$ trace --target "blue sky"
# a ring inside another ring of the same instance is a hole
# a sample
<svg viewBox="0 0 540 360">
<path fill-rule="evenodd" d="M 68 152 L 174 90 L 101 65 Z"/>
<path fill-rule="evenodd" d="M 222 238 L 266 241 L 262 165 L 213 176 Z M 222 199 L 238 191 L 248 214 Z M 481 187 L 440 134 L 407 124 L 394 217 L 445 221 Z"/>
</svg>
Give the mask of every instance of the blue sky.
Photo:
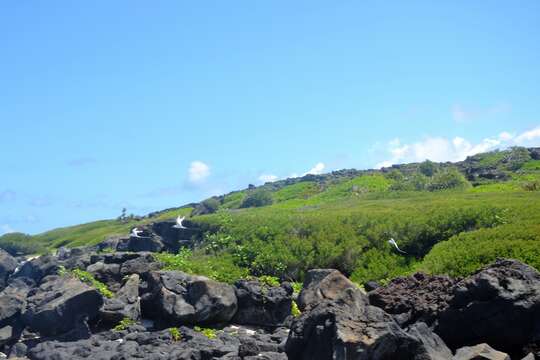
<svg viewBox="0 0 540 360">
<path fill-rule="evenodd" d="M 512 145 L 540 145 L 540 3 L 536 1 L 351 1 L 329 2 L 307 1 L 199 1 L 124 1 L 5 1 L 0 4 L 0 234 L 9 231 L 40 232 L 51 228 L 118 216 L 123 206 L 137 214 L 184 204 L 265 180 L 345 168 L 372 168 L 392 163 L 424 160 L 459 160 L 472 153 Z"/>
</svg>

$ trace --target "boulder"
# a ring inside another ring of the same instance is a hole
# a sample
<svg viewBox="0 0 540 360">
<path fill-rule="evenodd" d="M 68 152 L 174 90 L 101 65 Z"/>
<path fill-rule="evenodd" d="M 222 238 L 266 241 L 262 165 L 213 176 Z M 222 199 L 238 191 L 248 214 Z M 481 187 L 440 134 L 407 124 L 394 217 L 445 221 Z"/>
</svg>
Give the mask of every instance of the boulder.
<svg viewBox="0 0 540 360">
<path fill-rule="evenodd" d="M 2 249 L 0 249 L 0 290 L 2 290 L 6 285 L 7 280 L 8 276 L 14 272 L 18 265 L 18 263 L 16 259 L 8 253 Z"/>
<path fill-rule="evenodd" d="M 368 293 L 370 304 L 381 308 L 388 313 L 393 315 L 397 322 L 403 327 L 419 321 L 424 322 L 430 325 L 435 321 L 439 313 L 447 307 L 449 302 L 453 296 L 452 290 L 456 280 L 452 279 L 447 276 L 432 276 L 420 273 L 417 273 L 409 277 L 400 277 L 393 280 L 386 286 L 378 288 Z"/>
<path fill-rule="evenodd" d="M 142 233 L 139 237 L 132 236 L 124 238 L 120 238 L 117 244 L 116 249 L 117 251 L 136 252 L 158 252 L 162 251 L 165 247 L 161 237 L 153 232 L 149 228 L 145 227 L 141 227 Z"/>
<path fill-rule="evenodd" d="M 152 271 L 156 271 L 160 269 L 160 265 L 151 253 L 138 253 L 139 256 L 128 260 L 122 263 L 120 269 L 120 273 L 122 277 L 133 274 L 138 274 L 140 275 Z"/>
<path fill-rule="evenodd" d="M 147 332 L 135 325 L 131 330 L 123 331 L 108 331 L 93 335 L 89 338 L 71 342 L 53 341 L 44 341 L 29 349 L 26 355 L 33 360 L 68 360 L 97 359 L 104 360 L 139 359 L 188 360 L 241 359 L 238 355 L 239 341 L 233 337 L 220 334 L 213 340 L 198 332 L 186 327 L 180 327 L 179 331 L 182 336 L 181 340 L 175 341 L 168 330 L 152 332 Z"/>
<path fill-rule="evenodd" d="M 304 282 L 303 288 L 299 295 L 297 302 L 299 308 L 303 311 L 312 306 L 316 306 L 320 302 L 324 300 L 338 300 L 345 294 L 347 289 L 354 289 L 354 294 L 358 297 L 357 300 L 367 304 L 369 299 L 359 290 L 357 286 L 338 271 L 333 269 L 314 269 L 307 272 Z"/>
<path fill-rule="evenodd" d="M 45 255 L 32 258 L 25 262 L 21 265 L 18 271 L 13 274 L 12 278 L 16 278 L 25 277 L 32 280 L 37 284 L 46 276 L 55 274 L 58 272 L 60 264 L 55 256 L 49 255 Z"/>
<path fill-rule="evenodd" d="M 148 292 L 141 296 L 143 312 L 158 322 L 169 324 L 203 324 L 226 323 L 232 319 L 237 309 L 237 300 L 233 286 L 214 281 L 202 276 L 194 276 L 175 271 L 161 271 L 147 274 Z"/>
<path fill-rule="evenodd" d="M 377 289 L 381 287 L 381 285 L 375 281 L 369 281 L 364 284 L 364 289 L 365 287 L 366 292 L 370 292 Z"/>
<path fill-rule="evenodd" d="M 345 287 L 343 280 L 328 281 L 327 277 L 330 273 L 336 279 L 338 278 L 334 272 L 326 272 L 327 276 L 311 276 L 308 282 L 308 289 L 322 289 L 319 302 L 304 302 L 305 310 L 301 315 L 293 321 L 285 348 L 288 358 L 292 360 L 339 360 L 353 359 L 357 360 L 398 359 L 433 359 L 439 360 L 448 359 L 451 354 L 449 350 L 439 337 L 435 334 L 424 324 L 418 324 L 407 333 L 394 321 L 392 317 L 381 309 L 367 304 L 365 295 L 356 287 Z M 330 284 L 337 284 L 335 289 L 329 288 Z M 337 289 L 343 289 L 340 295 Z M 324 274 L 318 270 L 317 275 Z"/>
<path fill-rule="evenodd" d="M 453 290 L 453 297 L 448 306 L 440 315 L 435 330 L 445 341 L 450 347 L 454 348 L 481 343 L 487 343 L 510 354 L 521 354 L 524 347 L 529 344 L 534 343 L 540 338 L 540 274 L 533 268 L 514 260 L 498 260 L 493 264 L 482 269 L 473 275 L 457 283 Z"/>
<path fill-rule="evenodd" d="M 453 358 L 453 360 L 510 360 L 510 356 L 507 354 L 496 350 L 492 348 L 487 344 L 483 343 L 475 346 L 468 347 L 464 347 L 457 350 L 456 354 Z"/>
<path fill-rule="evenodd" d="M 152 224 L 152 231 L 160 236 L 167 250 L 175 253 L 182 247 L 193 247 L 194 241 L 200 234 L 200 230 L 192 227 L 194 225 L 188 220 L 184 220 L 184 224 L 187 228 L 183 229 L 175 228 L 176 221 L 172 220 L 170 221 L 156 222 Z"/>
<path fill-rule="evenodd" d="M 118 290 L 122 277 L 120 273 L 120 265 L 112 263 L 113 264 L 106 264 L 103 262 L 97 262 L 86 267 L 86 271 L 90 272 L 96 279 L 104 283 L 113 291 Z"/>
<path fill-rule="evenodd" d="M 91 265 L 98 262 L 102 262 L 106 264 L 122 264 L 129 260 L 136 259 L 142 255 L 139 253 L 114 251 L 116 252 L 110 253 L 102 253 L 92 254 L 90 258 Z"/>
<path fill-rule="evenodd" d="M 238 302 L 238 310 L 233 320 L 234 323 L 240 324 L 266 326 L 277 326 L 281 325 L 291 313 L 293 287 L 288 283 L 284 283 L 280 286 L 272 287 L 268 286 L 257 281 L 240 280 L 235 285 L 235 291 Z"/>
<path fill-rule="evenodd" d="M 25 278 L 14 279 L 5 289 L 0 292 L 0 346 L 2 346 L 17 341 L 19 338 L 24 326 L 21 318 L 21 314 L 25 308 L 27 295 L 32 285 L 32 281 Z"/>
<path fill-rule="evenodd" d="M 109 299 L 105 299 L 104 303 L 100 311 L 100 317 L 103 322 L 110 324 L 116 324 L 126 317 L 136 321 L 140 319 L 141 312 L 140 308 L 139 287 L 139 283 L 140 279 L 138 274 L 133 274 L 127 278 L 124 284 L 116 294 L 114 298 Z"/>
<path fill-rule="evenodd" d="M 26 325 L 31 329 L 45 336 L 51 336 L 66 333 L 79 327 L 86 320 L 91 320 L 97 316 L 99 309 L 103 303 L 102 297 L 97 290 L 89 286 L 70 276 L 49 276 L 43 280 L 43 283 L 37 288 L 32 289 L 28 294 L 26 309 L 23 314 L 23 319 Z"/>
</svg>

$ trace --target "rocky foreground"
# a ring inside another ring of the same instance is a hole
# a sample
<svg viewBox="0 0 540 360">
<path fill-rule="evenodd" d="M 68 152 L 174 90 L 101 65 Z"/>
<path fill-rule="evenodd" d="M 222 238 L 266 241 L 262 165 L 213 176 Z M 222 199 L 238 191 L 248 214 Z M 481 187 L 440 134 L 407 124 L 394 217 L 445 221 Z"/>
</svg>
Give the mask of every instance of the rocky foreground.
<svg viewBox="0 0 540 360">
<path fill-rule="evenodd" d="M 384 287 L 367 283 L 367 294 L 337 271 L 329 269 L 313 269 L 307 274 L 301 294 L 294 294 L 291 284 L 285 282 L 278 286 L 270 286 L 255 280 L 242 280 L 230 285 L 176 271 L 162 271 L 151 251 L 166 249 L 169 236 L 150 235 L 144 240 L 133 238 L 116 238 L 94 247 L 61 250 L 55 255 L 47 255 L 28 260 L 18 259 L 0 250 L 0 343 L 1 358 L 42 360 L 85 359 L 179 359 L 194 360 L 227 359 L 300 359 L 304 360 L 351 359 L 434 359 L 540 359 L 540 274 L 533 268 L 513 260 L 500 260 L 464 280 L 422 274 L 396 279 Z M 107 285 L 105 289 L 91 282 L 87 273 Z M 290 315 L 294 300 L 302 314 Z"/>
</svg>

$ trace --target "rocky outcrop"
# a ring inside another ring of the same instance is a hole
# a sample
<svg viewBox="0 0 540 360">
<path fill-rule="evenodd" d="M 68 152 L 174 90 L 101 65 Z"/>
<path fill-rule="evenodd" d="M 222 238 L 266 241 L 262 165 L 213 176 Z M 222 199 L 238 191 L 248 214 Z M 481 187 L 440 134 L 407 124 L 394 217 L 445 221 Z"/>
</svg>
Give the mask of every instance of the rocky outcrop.
<svg viewBox="0 0 540 360">
<path fill-rule="evenodd" d="M 146 231 L 139 237 L 131 236 L 127 238 L 121 238 L 118 243 L 116 249 L 117 251 L 130 252 L 159 252 L 164 250 L 165 246 L 161 238 L 157 235 L 151 232 Z"/>
<path fill-rule="evenodd" d="M 225 323 L 231 320 L 237 311 L 237 300 L 233 286 L 214 281 L 202 276 L 193 276 L 181 272 L 169 271 L 162 271 L 149 273 L 146 280 L 148 284 L 148 292 L 142 296 L 142 303 L 143 311 L 159 322 L 172 325 L 183 324 L 208 324 Z"/>
<path fill-rule="evenodd" d="M 50 276 L 45 278 L 42 284 L 37 288 L 32 289 L 28 294 L 27 305 L 23 315 L 24 322 L 29 328 L 46 336 L 51 336 L 66 333 L 76 328 L 85 321 L 94 319 L 97 315 L 99 309 L 103 303 L 102 297 L 97 290 L 87 285 L 72 277 L 66 276 Z"/>
<path fill-rule="evenodd" d="M 125 331 L 108 331 L 93 335 L 88 339 L 70 342 L 45 341 L 32 348 L 28 353 L 31 359 L 36 360 L 68 359 L 72 360 L 89 359 L 111 360 L 115 359 L 168 359 L 172 360 L 227 359 L 286 359 L 285 354 L 274 352 L 264 352 L 259 357 L 259 353 L 252 355 L 257 348 L 242 347 L 242 344 L 248 343 L 253 337 L 270 348 L 274 349 L 278 346 L 269 334 L 255 334 L 251 335 L 228 328 L 216 332 L 216 337 L 211 339 L 201 333 L 183 325 L 177 329 L 180 338 L 175 339 L 169 329 L 153 332 L 149 332 L 140 326 L 134 326 Z M 239 356 L 246 353 L 244 357 Z"/>
<path fill-rule="evenodd" d="M 139 320 L 141 316 L 140 300 L 139 295 L 139 288 L 140 278 L 138 274 L 133 274 L 127 278 L 124 284 L 116 294 L 114 298 L 109 299 L 105 299 L 104 303 L 100 311 L 100 317 L 103 322 L 110 324 L 116 324 L 126 318 L 133 320 Z"/>
<path fill-rule="evenodd" d="M 531 360 L 538 354 L 540 335 L 540 274 L 532 268 L 513 260 L 501 260 L 464 279 L 419 274 L 393 280 L 386 286 L 370 285 L 367 295 L 338 271 L 329 269 L 318 269 L 307 272 L 302 292 L 296 298 L 302 313 L 296 318 L 290 316 L 293 291 L 289 283 L 271 287 L 254 280 L 240 280 L 234 286 L 177 271 L 159 271 L 160 265 L 151 252 L 120 252 L 109 249 L 100 251 L 98 247 L 59 250 L 56 256 L 49 255 L 31 259 L 15 269 L 7 265 L 4 289 L 0 289 L 0 351 L 14 358 L 43 359 L 194 359 L 198 360 L 233 359 L 387 360 L 392 359 L 442 360 L 447 359 L 492 359 L 523 358 L 527 353 Z M 69 273 L 74 268 L 88 271 L 115 293 L 111 298 L 104 298 L 94 287 L 79 281 L 73 273 L 108 293 L 83 272 Z M 457 351 L 454 358 L 448 346 Z M 163 231 L 158 225 L 152 232 Z"/>
<path fill-rule="evenodd" d="M 16 278 L 24 277 L 33 281 L 37 284 L 47 275 L 52 275 L 57 273 L 60 265 L 57 258 L 52 255 L 44 255 L 35 257 L 25 262 L 20 266 L 19 270 L 14 273 L 13 277 Z"/>
<path fill-rule="evenodd" d="M 276 286 L 272 287 L 255 280 L 240 280 L 235 285 L 235 290 L 238 301 L 238 311 L 233 319 L 233 323 L 262 326 L 282 326 L 284 322 L 291 313 L 293 287 L 288 283 L 284 283 L 280 286 Z"/>
<path fill-rule="evenodd" d="M 409 333 L 399 327 L 392 317 L 381 309 L 367 304 L 366 296 L 357 288 L 340 278 L 341 274 L 334 272 L 317 270 L 307 275 L 305 287 L 300 296 L 304 310 L 301 316 L 293 321 L 285 349 L 289 359 L 296 360 L 304 360 L 353 359 L 357 360 L 388 359 L 448 359 L 449 351 L 445 344 L 425 325 L 418 325 Z M 337 284 L 333 288 L 330 284 Z"/>
<path fill-rule="evenodd" d="M 509 353 L 519 353 L 524 346 L 540 339 L 540 274 L 534 269 L 515 260 L 500 260 L 479 271 L 475 274 L 457 283 L 453 290 L 453 297 L 449 304 L 448 308 L 439 315 L 436 331 L 445 341 L 448 345 L 454 348 L 481 343 L 487 343 L 502 351 Z"/>
<path fill-rule="evenodd" d="M 393 315 L 397 322 L 404 327 L 419 321 L 426 323 L 430 325 L 434 323 L 440 312 L 444 310 L 453 296 L 453 286 L 457 281 L 446 276 L 432 276 L 420 273 L 417 273 L 409 277 L 400 277 L 393 280 L 385 287 L 379 287 L 368 293 L 370 304 L 381 308 L 388 313 Z"/>
<path fill-rule="evenodd" d="M 369 299 L 359 290 L 357 286 L 338 271 L 331 269 L 314 269 L 307 272 L 302 291 L 301 291 L 297 300 L 298 307 L 303 311 L 313 306 L 315 306 L 324 300 L 338 300 L 342 298 L 346 292 L 347 289 L 353 289 L 357 301 L 367 304 Z"/>
<path fill-rule="evenodd" d="M 511 360 L 509 355 L 505 353 L 496 350 L 485 343 L 474 346 L 468 347 L 464 347 L 457 350 L 456 354 L 453 359 L 454 360 Z"/>
<path fill-rule="evenodd" d="M 194 227 L 194 225 L 188 220 L 184 220 L 183 225 L 187 228 L 183 229 L 175 228 L 176 221 L 169 221 L 157 222 L 152 224 L 152 231 L 160 236 L 165 246 L 169 251 L 176 252 L 182 247 L 193 247 L 196 240 L 200 235 L 200 230 Z"/>
<path fill-rule="evenodd" d="M 0 290 L 2 290 L 6 285 L 7 280 L 8 276 L 14 272 L 18 265 L 18 263 L 16 259 L 4 250 L 0 249 Z"/>
<path fill-rule="evenodd" d="M 2 346 L 17 340 L 20 334 L 23 329 L 23 325 L 21 319 L 21 314 L 26 306 L 26 302 L 27 294 L 32 284 L 24 279 L 17 279 L 0 292 L 0 346 Z"/>
</svg>

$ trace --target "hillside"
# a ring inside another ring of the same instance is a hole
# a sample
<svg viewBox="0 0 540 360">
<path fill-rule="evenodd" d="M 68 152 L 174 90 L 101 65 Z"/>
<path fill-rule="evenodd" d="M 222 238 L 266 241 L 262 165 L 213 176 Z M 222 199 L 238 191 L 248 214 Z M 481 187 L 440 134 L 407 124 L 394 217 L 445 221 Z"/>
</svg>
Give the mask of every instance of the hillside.
<svg viewBox="0 0 540 360">
<path fill-rule="evenodd" d="M 540 148 L 514 148 L 509 150 L 479 154 L 457 163 L 436 163 L 428 162 L 399 165 L 379 170 L 343 170 L 321 175 L 309 175 L 299 178 L 283 180 L 249 188 L 174 209 L 148 215 L 141 218 L 106 220 L 52 230 L 38 235 L 10 234 L 0 237 L 0 246 L 12 252 L 45 252 L 61 246 L 77 246 L 97 244 L 112 235 L 126 235 L 131 228 L 190 214 L 191 224 L 202 230 L 197 246 L 178 255 L 163 255 L 162 260 L 182 269 L 206 274 L 215 278 L 245 274 L 278 276 L 283 279 L 301 280 L 309 268 L 337 268 L 359 284 L 371 280 L 385 281 L 398 275 L 418 270 L 464 276 L 499 257 L 513 257 L 540 269 Z M 407 255 L 397 253 L 386 241 L 393 236 Z"/>
</svg>

